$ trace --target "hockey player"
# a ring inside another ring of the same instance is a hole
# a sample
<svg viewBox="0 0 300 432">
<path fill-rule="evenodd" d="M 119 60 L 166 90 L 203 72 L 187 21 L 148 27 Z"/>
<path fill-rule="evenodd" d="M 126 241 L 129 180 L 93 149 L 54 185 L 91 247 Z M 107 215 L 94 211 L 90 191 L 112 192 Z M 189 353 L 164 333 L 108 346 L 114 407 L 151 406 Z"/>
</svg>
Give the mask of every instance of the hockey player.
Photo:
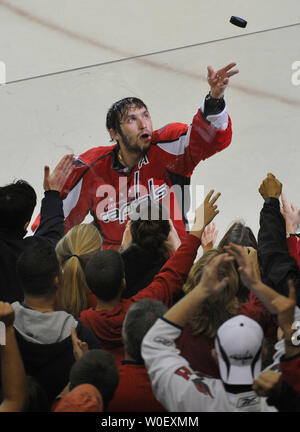
<svg viewBox="0 0 300 432">
<path fill-rule="evenodd" d="M 186 235 L 186 221 L 185 212 L 189 205 L 188 185 L 195 166 L 201 161 L 226 148 L 231 142 L 231 122 L 228 116 L 224 99 L 224 92 L 229 82 L 229 78 L 239 72 L 234 67 L 236 63 L 231 63 L 216 72 L 208 65 L 208 80 L 210 92 L 194 117 L 191 126 L 180 123 L 169 124 L 153 132 L 151 118 L 146 105 L 140 99 L 129 97 L 114 103 L 108 112 L 106 125 L 114 145 L 94 148 L 80 155 L 74 162 L 74 168 L 63 189 L 65 224 L 66 231 L 83 220 L 89 212 L 93 217 L 95 224 L 103 235 L 103 248 L 119 248 L 127 220 L 138 205 L 151 200 L 162 202 L 168 210 L 178 235 L 182 240 Z"/>
</svg>

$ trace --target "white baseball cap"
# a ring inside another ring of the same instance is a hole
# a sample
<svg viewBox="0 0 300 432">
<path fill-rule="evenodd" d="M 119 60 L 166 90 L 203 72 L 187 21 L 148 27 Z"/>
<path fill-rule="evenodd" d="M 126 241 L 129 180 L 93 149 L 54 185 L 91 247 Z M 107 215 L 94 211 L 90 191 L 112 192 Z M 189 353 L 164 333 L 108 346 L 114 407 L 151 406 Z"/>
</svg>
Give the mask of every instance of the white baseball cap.
<svg viewBox="0 0 300 432">
<path fill-rule="evenodd" d="M 224 383 L 236 385 L 251 385 L 261 372 L 262 351 L 264 335 L 261 326 L 254 320 L 244 315 L 238 315 L 224 322 L 219 328 L 215 340 L 215 347 L 217 352 L 219 367 L 221 378 Z"/>
</svg>

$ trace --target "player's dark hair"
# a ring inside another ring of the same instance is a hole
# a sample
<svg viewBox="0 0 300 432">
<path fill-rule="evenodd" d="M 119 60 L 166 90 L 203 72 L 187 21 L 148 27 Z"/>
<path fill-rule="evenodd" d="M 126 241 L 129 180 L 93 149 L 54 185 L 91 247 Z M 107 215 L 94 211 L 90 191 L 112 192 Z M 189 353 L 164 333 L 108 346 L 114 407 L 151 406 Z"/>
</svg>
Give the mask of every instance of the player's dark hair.
<svg viewBox="0 0 300 432">
<path fill-rule="evenodd" d="M 39 239 L 35 244 L 25 249 L 24 251 L 20 256 L 17 262 L 17 275 L 24 292 L 24 293 L 34 297 L 40 297 L 54 294 L 54 278 L 59 275 L 59 265 L 54 247 L 45 239 Z"/>
<path fill-rule="evenodd" d="M 126 97 L 114 103 L 110 108 L 107 113 L 106 122 L 106 127 L 108 131 L 112 129 L 119 133 L 121 132 L 120 123 L 130 108 L 134 107 L 135 108 L 148 108 L 145 104 L 141 99 L 134 97 Z"/>
<path fill-rule="evenodd" d="M 30 221 L 34 209 L 36 204 L 36 194 L 33 188 L 24 180 L 19 180 L 14 183 L 9 184 L 0 188 L 0 228 L 18 230 L 23 229 L 25 224 Z"/>
<path fill-rule="evenodd" d="M 95 386 L 99 391 L 103 399 L 104 410 L 106 410 L 110 401 L 111 401 L 118 386 L 119 382 L 119 371 L 113 356 L 107 351 L 99 349 L 94 349 L 86 352 L 82 357 L 78 359 L 72 367 L 70 373 L 70 390 L 82 384 L 90 384 Z"/>
<path fill-rule="evenodd" d="M 119 251 L 107 249 L 102 251 L 95 252 L 88 262 L 85 269 L 85 275 L 88 286 L 98 299 L 105 301 L 109 301 L 115 298 L 120 291 L 122 279 L 124 278 L 124 265 Z"/>
</svg>

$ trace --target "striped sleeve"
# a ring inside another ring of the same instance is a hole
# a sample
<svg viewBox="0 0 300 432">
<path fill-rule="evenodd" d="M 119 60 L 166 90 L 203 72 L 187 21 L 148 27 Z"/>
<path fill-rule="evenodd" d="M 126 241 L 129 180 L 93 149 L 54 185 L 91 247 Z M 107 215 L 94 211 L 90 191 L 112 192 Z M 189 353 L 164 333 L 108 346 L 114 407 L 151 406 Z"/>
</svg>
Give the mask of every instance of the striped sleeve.
<svg viewBox="0 0 300 432">
<path fill-rule="evenodd" d="M 152 141 L 156 146 L 159 158 L 170 172 L 189 177 L 192 173 L 195 167 L 199 162 L 208 158 L 230 145 L 232 133 L 230 119 L 228 116 L 228 124 L 226 129 L 217 129 L 205 121 L 199 108 L 190 126 L 180 123 L 171 123 L 154 132 Z"/>
</svg>

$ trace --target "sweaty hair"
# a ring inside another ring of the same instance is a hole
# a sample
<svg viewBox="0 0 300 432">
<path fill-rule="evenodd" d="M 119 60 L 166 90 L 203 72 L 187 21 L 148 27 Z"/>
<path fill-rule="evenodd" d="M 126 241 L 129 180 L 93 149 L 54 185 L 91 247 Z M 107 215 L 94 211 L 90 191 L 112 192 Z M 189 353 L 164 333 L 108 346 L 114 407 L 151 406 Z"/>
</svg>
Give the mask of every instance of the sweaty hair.
<svg viewBox="0 0 300 432">
<path fill-rule="evenodd" d="M 189 323 L 192 330 L 192 334 L 197 335 L 204 334 L 210 337 L 215 337 L 218 329 L 221 324 L 230 318 L 236 315 L 239 305 L 236 296 L 239 284 L 239 278 L 233 262 L 223 263 L 219 270 L 219 280 L 226 276 L 230 279 L 227 285 L 220 293 L 210 296 L 202 303 L 194 314 Z M 192 267 L 190 271 L 186 282 L 183 287 L 183 290 L 186 294 L 192 290 L 200 281 L 207 261 L 215 254 L 221 254 L 217 250 L 211 249 L 200 258 Z"/>
<path fill-rule="evenodd" d="M 134 97 L 126 97 L 114 103 L 110 108 L 107 113 L 106 122 L 106 127 L 108 131 L 112 129 L 119 133 L 121 132 L 120 124 L 122 120 L 127 113 L 130 108 L 146 108 L 147 111 L 147 107 L 141 99 Z"/>
<path fill-rule="evenodd" d="M 34 297 L 38 297 L 54 295 L 54 278 L 59 275 L 59 265 L 54 247 L 45 239 L 39 239 L 34 245 L 27 248 L 25 250 L 20 256 L 17 262 L 17 274 L 24 292 L 24 293 Z"/>
<path fill-rule="evenodd" d="M 56 247 L 56 253 L 62 265 L 63 271 L 61 287 L 59 291 L 59 304 L 62 309 L 76 317 L 80 315 L 81 311 L 88 307 L 88 296 L 89 292 L 84 273 L 85 266 L 92 254 L 101 249 L 102 243 L 102 238 L 99 232 L 95 226 L 91 224 L 80 224 L 72 228 L 58 243 Z"/>
<path fill-rule="evenodd" d="M 4 228 L 16 230 L 24 229 L 24 225 L 29 222 L 36 204 L 36 194 L 33 188 L 24 180 L 18 180 L 17 182 L 9 184 L 0 188 L 0 224 L 1 228 Z"/>
<path fill-rule="evenodd" d="M 162 256 L 168 255 L 168 250 L 165 244 L 171 229 L 167 213 L 161 204 L 156 204 L 151 201 L 146 207 L 142 207 L 138 206 L 136 210 L 135 217 L 131 221 L 132 246 L 138 247 L 144 251 L 153 258 L 161 259 Z"/>
<path fill-rule="evenodd" d="M 142 341 L 145 335 L 155 322 L 157 318 L 162 316 L 168 309 L 163 303 L 157 300 L 146 298 L 134 303 L 127 312 L 123 323 L 122 332 L 123 343 L 128 354 L 136 361 L 142 365 L 144 362 L 141 353 L 141 347 Z"/>
<path fill-rule="evenodd" d="M 104 408 L 106 410 L 110 401 L 111 401 L 118 386 L 119 382 L 119 371 L 113 356 L 107 351 L 99 349 L 94 349 L 86 352 L 82 357 L 78 359 L 72 367 L 70 373 L 70 390 L 71 390 L 81 384 L 90 384 L 95 386 L 99 391 L 102 396 Z"/>
<path fill-rule="evenodd" d="M 89 260 L 85 269 L 85 275 L 88 286 L 98 299 L 105 301 L 109 301 L 117 297 L 118 293 L 120 292 L 122 279 L 124 278 L 124 265 L 119 251 L 107 249 L 102 251 L 96 252 Z"/>
<path fill-rule="evenodd" d="M 230 242 L 243 246 L 251 247 L 257 250 L 258 248 L 257 242 L 254 234 L 250 228 L 241 222 L 234 222 L 231 226 L 227 231 L 221 240 L 217 248 L 221 253 L 225 251 L 223 247 L 229 245 Z M 249 300 L 249 290 L 247 287 L 246 288 L 239 277 L 239 287 L 238 291 L 237 296 L 240 302 L 245 302 Z M 237 271 L 238 266 L 235 262 L 235 267 Z"/>
</svg>

